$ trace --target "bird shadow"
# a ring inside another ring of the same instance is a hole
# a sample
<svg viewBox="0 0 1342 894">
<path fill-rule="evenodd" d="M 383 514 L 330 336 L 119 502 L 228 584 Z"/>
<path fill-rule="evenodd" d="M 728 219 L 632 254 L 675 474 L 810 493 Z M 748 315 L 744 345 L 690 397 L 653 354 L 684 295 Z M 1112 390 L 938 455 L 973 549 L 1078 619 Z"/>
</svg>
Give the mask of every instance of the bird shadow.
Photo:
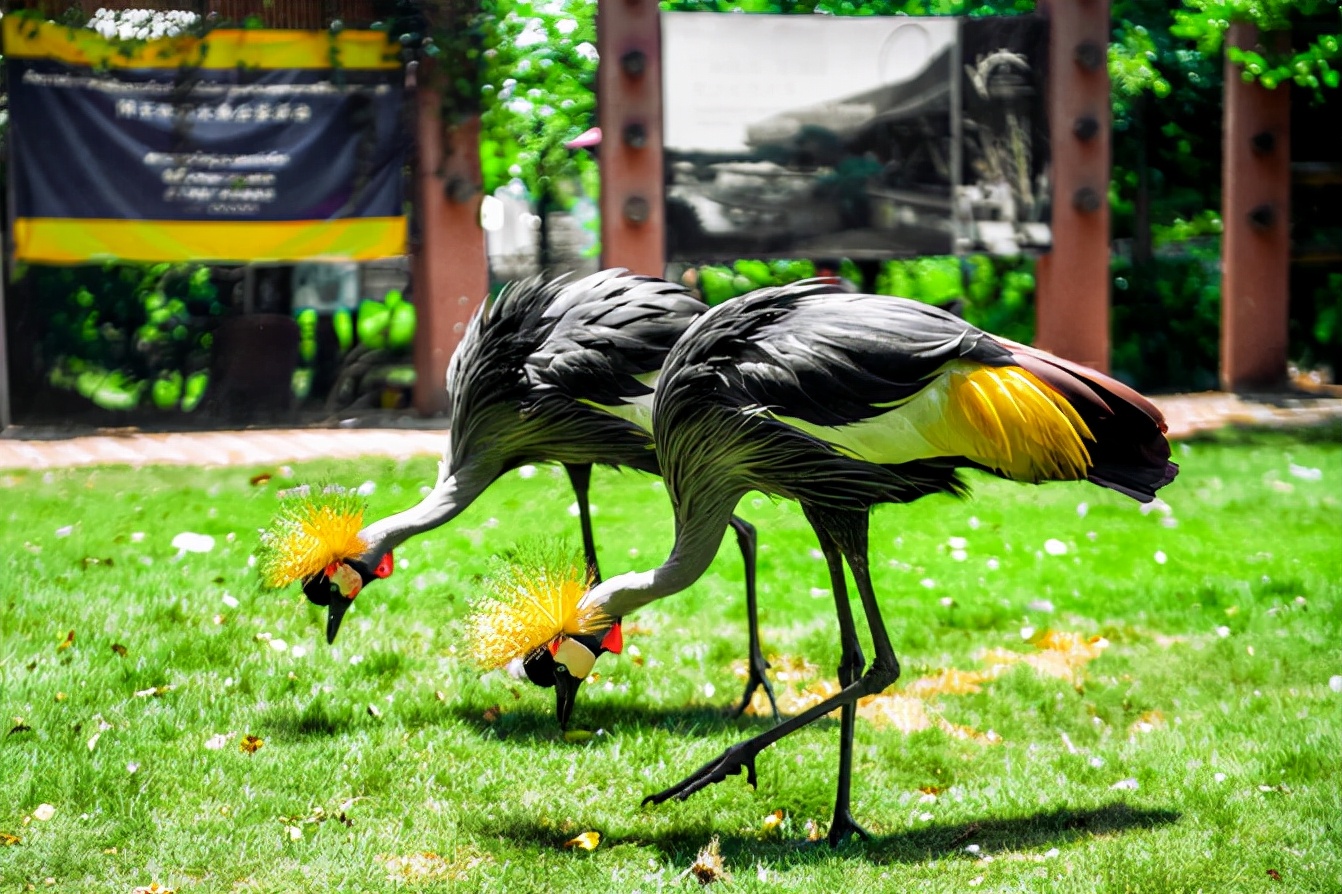
<svg viewBox="0 0 1342 894">
<path fill-rule="evenodd" d="M 732 730 L 757 734 L 775 725 L 772 717 L 749 714 L 735 715 L 733 705 L 691 705 L 662 708 L 631 704 L 592 707 L 578 706 L 571 727 L 616 733 L 625 729 L 660 730 L 673 735 L 695 737 L 717 731 Z M 450 709 L 457 721 L 476 730 L 483 737 L 500 740 L 549 741 L 562 737 L 553 711 L 529 706 L 521 707 L 501 706 L 501 710 L 493 711 L 472 702 L 456 704 Z M 835 723 L 827 717 L 812 724 L 818 726 Z"/>
<path fill-rule="evenodd" d="M 832 851 L 823 838 L 817 841 L 783 835 L 724 833 L 707 824 L 697 823 L 674 827 L 654 835 L 603 835 L 602 846 L 630 845 L 655 848 L 671 865 L 688 865 L 711 838 L 717 838 L 721 855 L 728 866 L 762 863 L 779 870 L 807 864 L 828 855 L 865 860 L 874 864 L 917 863 L 958 854 L 968 859 L 981 859 L 984 855 L 1024 852 L 1068 844 L 1079 839 L 1152 828 L 1177 822 L 1182 815 L 1176 810 L 1140 808 L 1117 802 L 1100 806 L 1082 809 L 1066 808 L 1007 818 L 988 817 L 961 823 L 929 825 L 885 835 L 875 835 L 869 840 L 853 839 Z M 574 835 L 572 830 L 564 831 L 519 813 L 481 827 L 479 832 L 508 839 L 520 844 L 559 849 Z M 972 843 L 978 847 L 972 855 L 964 849 Z"/>
</svg>

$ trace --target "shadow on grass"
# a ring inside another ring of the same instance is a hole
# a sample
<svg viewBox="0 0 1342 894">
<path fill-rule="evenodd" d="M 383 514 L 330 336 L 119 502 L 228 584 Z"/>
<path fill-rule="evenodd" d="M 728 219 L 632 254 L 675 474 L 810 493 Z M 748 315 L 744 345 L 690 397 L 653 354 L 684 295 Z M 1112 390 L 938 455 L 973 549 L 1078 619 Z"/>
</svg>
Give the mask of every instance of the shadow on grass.
<svg viewBox="0 0 1342 894">
<path fill-rule="evenodd" d="M 957 824 L 933 825 L 883 836 L 875 834 L 871 841 L 853 840 L 833 851 L 823 840 L 814 842 L 783 836 L 765 837 L 721 832 L 708 825 L 683 826 L 655 836 L 603 836 L 602 846 L 616 847 L 623 844 L 656 848 L 671 865 L 688 865 L 713 836 L 718 836 L 721 854 L 728 866 L 744 867 L 760 862 L 775 868 L 792 868 L 832 856 L 863 859 L 876 864 L 921 862 L 963 853 L 967 844 L 978 844 L 980 855 L 1037 850 L 1066 844 L 1089 836 L 1110 835 L 1136 829 L 1148 829 L 1177 822 L 1182 815 L 1174 810 L 1137 808 L 1119 802 L 1087 809 L 1063 809 L 1010 818 L 988 818 Z M 509 839 L 524 845 L 558 849 L 573 835 L 518 815 L 511 821 L 480 828 L 481 833 Z"/>
<path fill-rule="evenodd" d="M 698 736 L 715 731 L 732 730 L 754 734 L 773 727 L 773 718 L 750 715 L 735 716 L 731 706 L 692 705 L 676 707 L 652 707 L 634 704 L 583 705 L 580 701 L 573 714 L 571 727 L 577 729 L 618 731 L 622 729 L 658 729 L 675 735 Z M 495 720 L 486 720 L 484 709 L 473 703 L 453 705 L 450 710 L 457 721 L 492 739 L 541 741 L 558 739 L 561 735 L 553 709 L 540 709 L 539 704 L 552 705 L 552 699 L 532 702 L 536 707 L 514 707 L 503 704 L 504 712 Z M 811 725 L 832 724 L 836 722 L 827 718 Z"/>
</svg>

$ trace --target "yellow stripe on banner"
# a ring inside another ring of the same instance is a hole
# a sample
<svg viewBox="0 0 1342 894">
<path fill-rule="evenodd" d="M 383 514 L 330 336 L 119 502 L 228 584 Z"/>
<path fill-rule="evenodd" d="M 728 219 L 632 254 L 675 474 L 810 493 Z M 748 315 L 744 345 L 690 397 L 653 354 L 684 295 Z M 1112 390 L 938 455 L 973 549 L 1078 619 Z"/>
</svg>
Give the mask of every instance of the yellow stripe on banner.
<svg viewBox="0 0 1342 894">
<path fill-rule="evenodd" d="M 105 66 L 115 69 L 173 69 L 184 66 L 214 69 L 250 68 L 255 69 L 394 69 L 399 67 L 399 46 L 390 42 L 385 32 L 347 30 L 334 34 L 328 31 L 224 29 L 212 31 L 206 37 L 182 36 L 139 42 L 110 41 L 91 29 L 74 28 L 12 14 L 3 18 L 4 53 L 11 58 L 49 59 L 81 66 Z"/>
<path fill-rule="evenodd" d="M 331 220 L 264 222 L 166 221 L 36 218 L 17 218 L 13 224 L 15 258 L 36 263 L 69 264 L 109 260 L 168 262 L 196 260 L 217 262 L 328 260 L 364 261 L 405 254 L 407 226 L 405 217 L 372 217 Z"/>
</svg>

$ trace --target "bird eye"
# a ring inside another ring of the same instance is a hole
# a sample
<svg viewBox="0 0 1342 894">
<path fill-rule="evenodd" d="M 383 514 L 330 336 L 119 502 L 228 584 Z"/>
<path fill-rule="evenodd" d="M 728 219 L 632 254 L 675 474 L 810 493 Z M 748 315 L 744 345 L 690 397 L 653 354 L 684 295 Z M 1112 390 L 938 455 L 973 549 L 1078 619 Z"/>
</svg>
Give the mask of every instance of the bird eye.
<svg viewBox="0 0 1342 894">
<path fill-rule="evenodd" d="M 568 669 L 566 665 L 557 663 L 555 666 L 555 672 L 558 673 L 562 672 L 563 673 L 568 674 Z"/>
</svg>

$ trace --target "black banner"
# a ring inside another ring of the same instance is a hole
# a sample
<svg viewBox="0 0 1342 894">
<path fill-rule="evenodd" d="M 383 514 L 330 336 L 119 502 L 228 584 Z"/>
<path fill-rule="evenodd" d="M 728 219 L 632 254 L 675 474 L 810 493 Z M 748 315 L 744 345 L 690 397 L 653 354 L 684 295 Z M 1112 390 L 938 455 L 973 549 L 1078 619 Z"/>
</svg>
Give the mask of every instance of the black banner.
<svg viewBox="0 0 1342 894">
<path fill-rule="evenodd" d="M 173 38 L 141 44 L 132 53 L 92 32 L 9 16 L 4 21 L 9 84 L 16 257 L 32 261 L 73 262 L 112 257 L 139 260 L 297 260 L 319 258 L 370 259 L 404 252 L 402 88 L 400 67 L 383 34 L 372 32 L 216 31 L 204 38 Z"/>
</svg>

